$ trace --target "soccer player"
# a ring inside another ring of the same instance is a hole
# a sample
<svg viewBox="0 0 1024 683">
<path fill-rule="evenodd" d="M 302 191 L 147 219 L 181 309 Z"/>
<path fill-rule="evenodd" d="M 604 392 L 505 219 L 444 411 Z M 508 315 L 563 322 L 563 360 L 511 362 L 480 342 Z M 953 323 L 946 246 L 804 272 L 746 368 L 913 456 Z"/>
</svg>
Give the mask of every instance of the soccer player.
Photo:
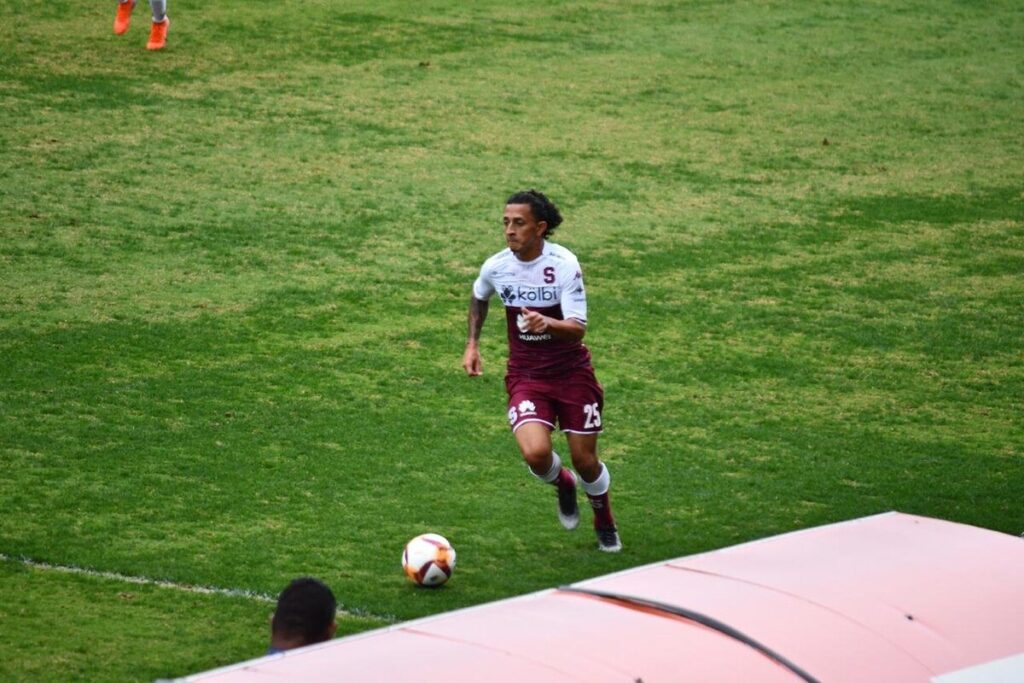
<svg viewBox="0 0 1024 683">
<path fill-rule="evenodd" d="M 166 12 L 167 0 L 149 0 L 152 16 L 152 22 L 150 36 L 146 46 L 147 50 L 159 50 L 165 47 L 167 34 L 170 22 Z M 123 35 L 129 28 L 132 13 L 138 0 L 119 0 L 118 7 L 114 22 L 114 34 Z"/>
<path fill-rule="evenodd" d="M 267 654 L 274 654 L 300 647 L 333 639 L 337 628 L 336 617 L 337 604 L 335 597 L 328 586 L 315 578 L 304 577 L 293 580 L 279 595 L 275 611 L 271 619 L 271 641 Z"/>
<path fill-rule="evenodd" d="M 557 424 L 565 434 L 572 461 L 593 510 L 599 550 L 617 553 L 622 547 L 610 506 L 608 469 L 597 457 L 597 439 L 602 430 L 603 391 L 594 374 L 589 350 L 582 343 L 587 323 L 587 305 L 582 273 L 577 258 L 565 247 L 546 241 L 563 220 L 556 206 L 542 193 L 532 189 L 514 194 L 506 202 L 503 219 L 506 248 L 486 260 L 474 284 L 468 312 L 468 338 L 462 364 L 470 378 L 483 372 L 478 342 L 492 296 L 497 293 L 505 307 L 510 355 L 505 380 L 508 397 L 508 419 L 523 458 L 535 477 L 556 487 L 560 523 L 569 530 L 578 527 L 577 478 L 552 449 L 551 433 Z"/>
</svg>

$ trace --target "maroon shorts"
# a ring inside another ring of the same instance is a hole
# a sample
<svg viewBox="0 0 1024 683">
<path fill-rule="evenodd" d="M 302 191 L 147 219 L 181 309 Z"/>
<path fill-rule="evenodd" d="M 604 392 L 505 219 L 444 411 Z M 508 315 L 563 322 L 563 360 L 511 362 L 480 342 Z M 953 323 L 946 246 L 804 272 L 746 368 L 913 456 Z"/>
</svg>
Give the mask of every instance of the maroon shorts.
<svg viewBox="0 0 1024 683">
<path fill-rule="evenodd" d="M 558 424 L 562 431 L 586 434 L 594 434 L 602 432 L 603 389 L 590 368 L 582 368 L 567 376 L 555 379 L 540 379 L 510 376 L 506 376 L 505 381 L 509 398 L 508 407 L 508 419 L 513 432 L 522 424 L 529 422 L 539 422 L 552 429 Z"/>
</svg>

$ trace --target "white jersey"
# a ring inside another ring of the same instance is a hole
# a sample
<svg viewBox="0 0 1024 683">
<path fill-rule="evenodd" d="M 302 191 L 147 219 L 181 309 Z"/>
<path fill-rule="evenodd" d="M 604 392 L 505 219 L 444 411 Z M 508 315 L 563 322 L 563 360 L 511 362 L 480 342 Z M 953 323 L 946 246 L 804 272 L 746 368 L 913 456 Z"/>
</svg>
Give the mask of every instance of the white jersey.
<svg viewBox="0 0 1024 683">
<path fill-rule="evenodd" d="M 590 353 L 581 342 L 559 339 L 548 333 L 535 334 L 524 331 L 520 313 L 524 307 L 555 319 L 572 319 L 587 325 L 587 303 L 582 271 L 575 255 L 563 246 L 545 241 L 540 255 L 532 261 L 522 262 L 507 248 L 486 260 L 473 286 L 473 297 L 483 301 L 489 300 L 496 292 L 505 306 L 509 341 L 509 373 L 543 377 L 556 377 L 582 367 L 590 367 Z"/>
</svg>

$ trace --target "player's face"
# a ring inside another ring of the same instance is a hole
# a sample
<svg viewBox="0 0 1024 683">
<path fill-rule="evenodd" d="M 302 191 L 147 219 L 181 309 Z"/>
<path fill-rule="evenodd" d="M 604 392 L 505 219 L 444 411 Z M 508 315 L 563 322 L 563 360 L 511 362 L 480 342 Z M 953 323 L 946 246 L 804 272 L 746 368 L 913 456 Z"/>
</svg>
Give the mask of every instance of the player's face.
<svg viewBox="0 0 1024 683">
<path fill-rule="evenodd" d="M 547 226 L 545 221 L 536 221 L 528 204 L 508 204 L 505 208 L 503 218 L 504 234 L 508 247 L 520 260 L 529 261 L 540 255 L 543 247 L 544 236 Z"/>
</svg>

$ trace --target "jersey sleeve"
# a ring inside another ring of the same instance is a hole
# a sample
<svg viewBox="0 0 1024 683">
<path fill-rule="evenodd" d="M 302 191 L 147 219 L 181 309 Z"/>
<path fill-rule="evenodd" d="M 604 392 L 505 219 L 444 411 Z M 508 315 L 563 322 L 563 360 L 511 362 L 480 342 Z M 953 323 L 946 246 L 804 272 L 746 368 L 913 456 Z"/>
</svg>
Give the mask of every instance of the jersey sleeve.
<svg viewBox="0 0 1024 683">
<path fill-rule="evenodd" d="M 587 324 L 587 303 L 582 271 L 577 261 L 573 260 L 565 265 L 559 274 L 559 282 L 561 290 L 561 307 L 563 319 L 573 318 L 585 325 Z"/>
<path fill-rule="evenodd" d="M 474 281 L 472 289 L 473 297 L 481 301 L 487 301 L 492 297 L 495 291 L 491 278 L 491 261 L 490 259 L 484 263 L 476 280 Z"/>
</svg>

